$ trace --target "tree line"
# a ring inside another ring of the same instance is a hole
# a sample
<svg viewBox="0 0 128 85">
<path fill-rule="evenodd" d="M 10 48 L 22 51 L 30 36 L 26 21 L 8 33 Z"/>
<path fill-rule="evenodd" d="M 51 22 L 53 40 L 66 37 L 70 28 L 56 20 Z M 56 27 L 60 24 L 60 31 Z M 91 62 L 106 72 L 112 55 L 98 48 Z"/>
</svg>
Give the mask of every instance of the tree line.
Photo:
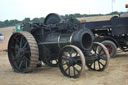
<svg viewBox="0 0 128 85">
<path fill-rule="evenodd" d="M 31 22 L 38 23 L 42 23 L 44 21 L 44 17 L 40 17 L 42 18 L 34 18 L 31 20 L 30 18 L 26 18 L 21 21 L 14 19 L 16 20 L 10 20 L 0 21 L 0 28 L 3 27 L 14 26 L 19 23 L 24 23 Z M 105 16 L 102 14 L 83 14 L 78 13 L 74 14 L 67 14 L 61 17 L 70 18 L 71 17 L 75 18 L 78 17 L 76 18 L 83 17 L 96 16 Z M 105 14 L 106 15 L 119 14 L 123 13 L 121 12 L 111 12 L 113 13 Z"/>
</svg>

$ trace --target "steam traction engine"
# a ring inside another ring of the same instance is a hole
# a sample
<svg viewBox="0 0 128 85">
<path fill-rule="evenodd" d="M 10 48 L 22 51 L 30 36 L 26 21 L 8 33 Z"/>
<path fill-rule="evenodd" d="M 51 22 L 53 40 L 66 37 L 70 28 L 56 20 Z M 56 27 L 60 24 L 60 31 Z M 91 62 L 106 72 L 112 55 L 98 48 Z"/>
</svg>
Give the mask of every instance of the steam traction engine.
<svg viewBox="0 0 128 85">
<path fill-rule="evenodd" d="M 109 60 L 109 54 L 106 48 L 102 44 L 97 42 L 93 43 L 94 37 L 91 31 L 90 30 L 85 28 L 85 24 L 75 19 L 69 18 L 71 19 L 65 19 L 56 14 L 52 13 L 45 18 L 44 23 L 26 23 L 20 27 L 23 29 L 22 32 L 15 32 L 11 37 L 9 41 L 8 48 L 8 55 L 10 63 L 15 72 L 25 73 L 28 72 L 32 71 L 38 64 L 38 62 L 42 62 L 42 61 L 47 65 L 54 67 L 52 66 L 59 66 L 60 70 L 65 76 L 74 78 L 79 77 L 79 75 L 83 73 L 85 69 L 85 65 L 91 70 L 98 71 L 102 71 L 107 67 Z"/>
<path fill-rule="evenodd" d="M 95 41 L 100 42 L 106 46 L 108 50 L 111 57 L 115 57 L 117 52 L 117 48 L 120 48 L 122 51 L 127 52 L 128 50 L 128 16 L 127 14 L 123 14 L 119 16 L 114 16 L 110 19 L 109 20 L 93 21 L 89 22 L 85 22 L 85 27 L 91 30 L 95 36 Z"/>
</svg>

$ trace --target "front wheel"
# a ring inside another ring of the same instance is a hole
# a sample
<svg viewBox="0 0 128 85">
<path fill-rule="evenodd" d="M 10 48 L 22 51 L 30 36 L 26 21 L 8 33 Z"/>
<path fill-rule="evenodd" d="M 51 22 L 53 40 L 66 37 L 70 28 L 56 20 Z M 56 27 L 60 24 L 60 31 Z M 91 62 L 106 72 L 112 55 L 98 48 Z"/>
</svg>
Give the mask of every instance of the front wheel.
<svg viewBox="0 0 128 85">
<path fill-rule="evenodd" d="M 61 71 L 63 74 L 64 75 L 71 78 L 77 78 L 78 77 L 84 72 L 85 68 L 85 60 L 84 55 L 81 50 L 77 47 L 73 45 L 68 45 L 64 47 L 60 52 L 58 60 L 59 62 L 59 67 Z"/>
</svg>

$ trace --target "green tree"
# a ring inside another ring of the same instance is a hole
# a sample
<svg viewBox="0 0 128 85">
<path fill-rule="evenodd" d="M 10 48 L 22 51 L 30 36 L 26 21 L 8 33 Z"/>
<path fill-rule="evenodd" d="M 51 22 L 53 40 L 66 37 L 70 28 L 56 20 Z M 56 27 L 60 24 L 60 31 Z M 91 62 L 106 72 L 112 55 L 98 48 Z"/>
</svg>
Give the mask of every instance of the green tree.
<svg viewBox="0 0 128 85">
<path fill-rule="evenodd" d="M 27 23 L 31 21 L 30 18 L 26 18 L 21 22 L 26 23 Z"/>
</svg>

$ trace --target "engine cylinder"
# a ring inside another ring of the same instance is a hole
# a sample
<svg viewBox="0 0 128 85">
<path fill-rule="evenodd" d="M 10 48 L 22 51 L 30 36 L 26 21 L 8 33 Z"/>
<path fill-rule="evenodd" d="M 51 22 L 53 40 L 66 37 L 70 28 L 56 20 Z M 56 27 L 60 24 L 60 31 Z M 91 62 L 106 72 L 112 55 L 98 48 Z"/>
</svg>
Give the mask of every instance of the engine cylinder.
<svg viewBox="0 0 128 85">
<path fill-rule="evenodd" d="M 72 33 L 66 33 L 68 34 L 63 33 L 65 34 L 61 33 L 62 34 L 58 33 L 51 33 L 46 36 L 45 40 L 44 44 L 45 42 L 45 46 L 46 44 L 48 48 L 62 48 L 66 45 L 69 45 L 70 44 L 78 46 L 80 49 L 85 50 L 89 50 L 92 46 L 93 40 L 94 38 L 92 32 L 88 30 L 84 29 L 80 30 L 79 30 Z"/>
<path fill-rule="evenodd" d="M 83 50 L 89 50 L 92 46 L 92 45 L 94 38 L 92 32 L 88 30 L 84 29 L 81 30 L 76 32 L 75 32 L 72 39 L 72 44 L 77 46 Z"/>
</svg>

